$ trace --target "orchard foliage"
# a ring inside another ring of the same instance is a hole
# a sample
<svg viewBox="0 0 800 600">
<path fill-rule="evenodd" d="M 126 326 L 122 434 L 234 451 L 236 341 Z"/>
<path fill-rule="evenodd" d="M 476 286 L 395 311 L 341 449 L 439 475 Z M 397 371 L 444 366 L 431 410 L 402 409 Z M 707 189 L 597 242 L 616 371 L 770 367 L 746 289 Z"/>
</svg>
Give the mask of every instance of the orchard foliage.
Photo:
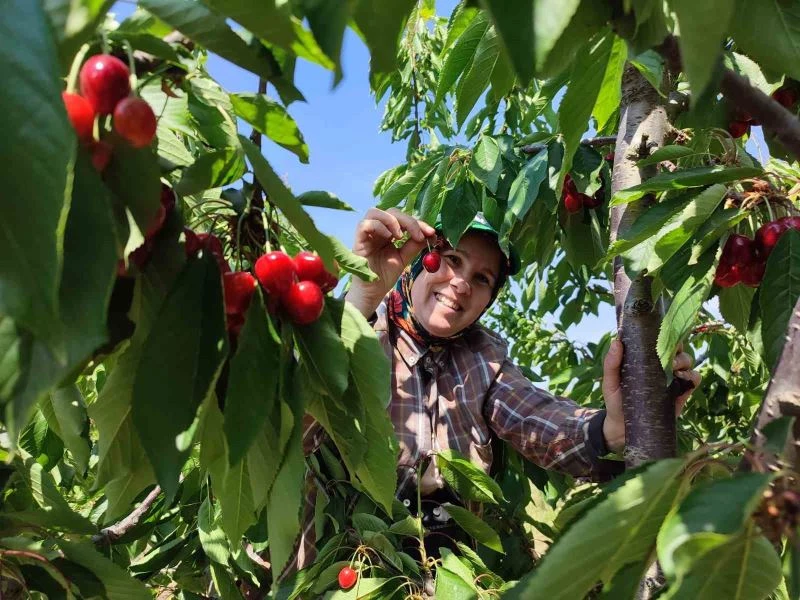
<svg viewBox="0 0 800 600">
<path fill-rule="evenodd" d="M 800 168 L 786 132 L 763 129 L 770 158 L 758 161 L 744 145 L 753 127 L 782 118 L 795 127 L 800 74 L 800 6 L 795 2 L 740 0 L 489 0 L 460 2 L 450 15 L 438 16 L 432 0 L 357 1 L 138 0 L 136 13 L 120 23 L 109 16 L 112 0 L 8 0 L 2 7 L 0 118 L 4 199 L 0 204 L 0 394 L 3 457 L 0 523 L 0 594 L 57 597 L 316 597 L 347 598 L 466 597 L 579 598 L 596 592 L 631 599 L 654 556 L 661 562 L 669 598 L 800 598 L 797 538 L 800 486 L 790 464 L 775 471 L 752 458 L 745 473 L 736 467 L 781 351 L 800 288 L 800 232 L 795 225 Z M 395 498 L 395 442 L 385 409 L 390 382 L 388 365 L 367 321 L 347 303 L 328 294 L 333 276 L 372 278 L 365 261 L 319 230 L 304 208 L 352 209 L 324 190 L 293 191 L 275 172 L 261 147 L 263 137 L 307 163 L 312 155 L 289 106 L 305 99 L 293 80 L 298 58 L 342 77 L 341 48 L 346 28 L 354 30 L 370 50 L 370 83 L 385 112 L 382 128 L 407 144 L 407 161 L 378 176 L 373 190 L 380 207 L 400 207 L 432 223 L 440 216 L 445 234 L 454 245 L 479 210 L 519 252 L 524 269 L 488 319 L 511 341 L 511 354 L 535 381 L 588 404 L 599 405 L 601 364 L 609 337 L 584 346 L 569 343 L 569 329 L 612 302 L 611 261 L 620 256 L 629 276 L 648 275 L 666 307 L 656 350 L 665 371 L 679 343 L 693 349 L 705 378 L 681 420 L 681 457 L 645 465 L 601 486 L 569 481 L 502 451 L 490 477 L 451 452 L 436 457 L 445 480 L 466 500 L 484 505 L 477 514 L 453 505 L 446 509 L 469 538 L 431 568 L 420 542 L 428 527 Z M 671 120 L 667 144 L 618 151 L 614 138 L 627 102 L 622 81 L 632 73 L 645 78 L 658 93 Z M 318 559 L 296 575 L 291 567 L 306 496 L 315 490 Z M 130 71 L 112 87 L 113 107 L 97 99 L 81 69 L 101 60 Z M 210 52 L 255 75 L 253 90 L 224 90 L 205 69 Z M 765 425 L 758 443 L 777 455 L 792 437 L 789 418 Z M 622 236 L 612 223 L 612 208 L 645 202 L 648 207 Z M 321 424 L 328 438 L 313 456 L 303 452 L 306 414 Z M 292 269 L 275 275 L 266 256 L 281 251 L 295 257 Z M 733 73 L 746 78 L 750 96 L 719 93 Z M 645 176 L 634 187 L 614 185 L 632 160 Z M 763 94 L 762 115 L 742 108 L 755 89 Z M 152 140 L 148 110 L 157 118 Z"/>
</svg>

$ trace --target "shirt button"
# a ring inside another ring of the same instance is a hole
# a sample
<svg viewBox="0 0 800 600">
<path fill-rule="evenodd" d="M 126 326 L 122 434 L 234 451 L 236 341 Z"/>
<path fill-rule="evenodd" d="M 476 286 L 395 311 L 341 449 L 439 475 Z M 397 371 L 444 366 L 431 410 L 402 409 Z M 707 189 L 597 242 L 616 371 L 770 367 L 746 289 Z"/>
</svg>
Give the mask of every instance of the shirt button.
<svg viewBox="0 0 800 600">
<path fill-rule="evenodd" d="M 412 366 L 416 365 L 417 359 L 416 357 L 411 357 L 409 360 L 409 364 Z"/>
</svg>

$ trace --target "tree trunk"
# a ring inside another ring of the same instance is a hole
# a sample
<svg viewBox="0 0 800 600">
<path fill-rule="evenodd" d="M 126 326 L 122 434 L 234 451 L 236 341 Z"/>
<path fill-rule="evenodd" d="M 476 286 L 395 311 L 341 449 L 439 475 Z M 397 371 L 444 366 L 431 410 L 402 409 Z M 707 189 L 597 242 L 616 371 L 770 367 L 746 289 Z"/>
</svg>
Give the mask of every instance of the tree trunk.
<svg viewBox="0 0 800 600">
<path fill-rule="evenodd" d="M 662 317 L 660 303 L 652 298 L 652 279 L 641 275 L 632 280 L 627 276 L 621 257 L 614 259 L 614 291 L 619 337 L 625 346 L 621 375 L 626 438 L 625 460 L 627 468 L 634 467 L 648 460 L 676 456 L 676 434 L 674 402 L 668 395 L 666 381 L 656 350 L 656 344 Z M 653 175 L 655 167 L 639 169 L 635 162 L 662 146 L 669 126 L 666 111 L 657 92 L 638 70 L 628 64 L 623 76 L 620 127 L 617 137 L 612 184 L 613 192 L 634 186 Z M 634 222 L 653 201 L 652 196 L 611 209 L 611 239 L 623 238 Z"/>
</svg>

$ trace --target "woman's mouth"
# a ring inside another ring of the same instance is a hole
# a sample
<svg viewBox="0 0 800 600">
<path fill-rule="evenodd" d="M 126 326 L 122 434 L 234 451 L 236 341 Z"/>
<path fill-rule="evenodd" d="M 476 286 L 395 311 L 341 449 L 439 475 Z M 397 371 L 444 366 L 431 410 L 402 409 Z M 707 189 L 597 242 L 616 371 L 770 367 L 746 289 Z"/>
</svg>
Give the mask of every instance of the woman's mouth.
<svg viewBox="0 0 800 600">
<path fill-rule="evenodd" d="M 434 296 L 437 302 L 442 305 L 452 310 L 457 311 L 461 311 L 462 309 L 460 305 L 454 301 L 450 299 L 439 293 L 434 292 Z"/>
</svg>

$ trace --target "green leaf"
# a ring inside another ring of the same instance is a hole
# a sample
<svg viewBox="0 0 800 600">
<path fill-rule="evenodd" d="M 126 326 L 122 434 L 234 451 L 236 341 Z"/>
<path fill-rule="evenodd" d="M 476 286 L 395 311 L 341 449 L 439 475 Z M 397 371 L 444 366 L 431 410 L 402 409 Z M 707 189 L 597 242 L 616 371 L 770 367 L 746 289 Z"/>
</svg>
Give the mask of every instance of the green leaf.
<svg viewBox="0 0 800 600">
<path fill-rule="evenodd" d="M 722 165 L 714 165 L 661 173 L 636 186 L 616 192 L 609 205 L 614 206 L 624 204 L 639 199 L 647 193 L 704 186 L 719 183 L 725 183 L 760 176 L 763 172 L 762 168 L 750 167 L 733 167 L 729 168 Z"/>
<path fill-rule="evenodd" d="M 453 247 L 457 246 L 460 239 L 481 208 L 479 196 L 473 184 L 464 178 L 446 193 L 441 213 L 443 233 Z"/>
<path fill-rule="evenodd" d="M 749 80 L 752 85 L 760 90 L 765 94 L 769 95 L 779 87 L 782 80 L 778 79 L 768 82 L 759 65 L 749 57 L 735 52 L 725 52 L 725 66 Z"/>
<path fill-rule="evenodd" d="M 224 470 L 224 477 L 220 483 L 219 477 L 213 479 L 215 492 L 220 504 L 221 514 L 221 525 L 228 539 L 233 547 L 239 547 L 243 534 L 256 520 L 254 500 L 246 458 L 244 458 L 236 464 Z"/>
<path fill-rule="evenodd" d="M 63 348 L 58 348 L 58 296 L 65 220 L 71 183 L 68 179 L 68 171 L 75 154 L 75 138 L 69 124 L 60 94 L 60 72 L 50 26 L 40 3 L 23 0 L 8 0 L 2 10 L 13 18 L 4 18 L 0 30 L 0 73 L 5 83 L 0 103 L 0 128 L 3 132 L 0 148 L 0 179 L 6 201 L 0 203 L 0 290 L 0 314 L 6 314 L 51 346 L 63 361 Z M 24 198 L 24 210 L 18 202 Z M 35 185 L 35 193 L 31 193 L 31 184 Z"/>
<path fill-rule="evenodd" d="M 363 536 L 364 532 L 382 532 L 388 530 L 388 525 L 380 518 L 374 515 L 366 513 L 357 513 L 352 515 L 352 523 L 358 534 Z"/>
<path fill-rule="evenodd" d="M 764 441 L 760 445 L 764 451 L 773 453 L 777 455 L 783 454 L 792 432 L 796 417 L 782 416 L 767 423 L 761 428 L 761 432 L 764 437 Z"/>
<path fill-rule="evenodd" d="M 499 147 L 496 140 L 492 137 L 483 135 L 474 149 L 470 165 L 470 170 L 478 180 L 482 182 L 490 192 L 496 193 L 500 175 L 503 167 L 500 155 Z"/>
<path fill-rule="evenodd" d="M 443 567 L 437 567 L 436 571 L 435 598 L 442 600 L 470 600 L 478 597 L 477 591 L 474 586 L 470 585 L 455 573 Z"/>
<path fill-rule="evenodd" d="M 726 33 L 736 7 L 737 0 L 713 0 L 703 6 L 703 10 L 698 10 L 697 4 L 692 0 L 669 0 L 669 5 L 676 15 L 679 32 L 678 43 L 684 68 L 691 87 L 692 96 L 699 98 L 712 79 L 713 72 L 720 58 Z"/>
<path fill-rule="evenodd" d="M 88 439 L 88 418 L 83 397 L 75 384 L 52 390 L 49 396 L 43 399 L 41 407 L 50 427 L 63 441 L 65 446 L 73 456 L 77 465 L 81 472 L 85 472 L 89 461 L 91 450 L 91 445 Z"/>
<path fill-rule="evenodd" d="M 422 197 L 421 202 L 418 208 L 418 212 L 422 220 L 432 225 L 435 223 L 440 213 L 448 187 L 448 181 L 458 180 L 458 176 L 451 174 L 453 170 L 462 168 L 462 164 L 452 165 L 450 158 L 454 149 L 450 148 L 442 157 L 432 176 Z"/>
<path fill-rule="evenodd" d="M 295 337 L 302 362 L 314 378 L 312 385 L 336 401 L 340 400 L 348 385 L 348 377 L 349 359 L 347 350 L 335 327 L 329 311 L 324 311 L 318 320 L 308 325 L 296 327 L 295 332 Z"/>
<path fill-rule="evenodd" d="M 259 76 L 270 79 L 280 75 L 280 68 L 272 55 L 260 42 L 256 45 L 250 45 L 228 26 L 224 16 L 193 0 L 141 0 L 140 5 L 191 39 L 230 62 Z"/>
<path fill-rule="evenodd" d="M 575 60 L 573 68 L 573 78 L 559 106 L 558 117 L 562 128 L 564 144 L 564 154 L 557 192 L 560 192 L 564 178 L 571 168 L 573 157 L 580 143 L 582 135 L 588 129 L 588 122 L 604 80 L 615 38 L 613 34 L 607 32 L 593 39 L 584 47 Z"/>
<path fill-rule="evenodd" d="M 483 545 L 502 554 L 505 554 L 499 535 L 484 521 L 465 508 L 447 503 L 446 502 L 443 506 L 455 522 L 465 531 Z"/>
<path fill-rule="evenodd" d="M 800 79 L 800 7 L 794 3 L 780 0 L 737 0 L 736 13 L 730 22 L 730 32 L 740 50 L 755 60 L 764 68 L 775 73 L 785 74 L 795 79 Z"/>
<path fill-rule="evenodd" d="M 510 59 L 515 71 L 523 85 L 527 85 L 534 76 L 535 37 L 534 28 L 535 23 L 534 14 L 534 3 L 529 0 L 482 0 L 481 3 L 490 15 L 503 46 L 505 53 Z M 537 26 L 536 33 L 540 32 Z"/>
<path fill-rule="evenodd" d="M 495 27 L 488 27 L 478 43 L 474 56 L 472 60 L 459 81 L 456 92 L 456 116 L 457 128 L 460 129 L 478 100 L 487 88 L 490 82 L 490 77 L 500 55 L 500 41 Z"/>
<path fill-rule="evenodd" d="M 267 0 L 254 4 L 248 0 L 205 0 L 205 3 L 222 15 L 237 22 L 259 37 L 270 43 L 289 49 L 294 39 L 291 20 L 291 4 L 272 0 Z"/>
<path fill-rule="evenodd" d="M 664 94 L 661 90 L 662 86 L 664 67 L 664 58 L 654 50 L 648 50 L 629 59 L 631 63 L 648 81 L 654 89 L 664 96 Z"/>
<path fill-rule="evenodd" d="M 321 50 L 334 62 L 336 72 L 334 80 L 334 85 L 338 84 L 342 76 L 340 63 L 341 57 L 341 49 L 346 27 L 350 16 L 348 3 L 342 2 L 306 2 L 304 6 L 305 16 L 313 35 Z"/>
<path fill-rule="evenodd" d="M 452 49 L 446 53 L 445 61 L 439 76 L 434 103 L 439 104 L 455 83 L 458 78 L 468 67 L 472 62 L 478 46 L 489 26 L 485 13 L 481 12 L 471 21 L 464 31 L 457 39 Z"/>
<path fill-rule="evenodd" d="M 719 598 L 734 600 L 754 600 L 766 598 L 781 582 L 781 570 L 780 559 L 771 544 L 764 536 L 748 532 L 744 532 L 702 557 L 693 564 L 692 570 L 684 579 L 670 587 L 664 600 L 715 600 Z"/>
<path fill-rule="evenodd" d="M 719 302 L 720 312 L 725 320 L 733 325 L 741 333 L 748 332 L 750 319 L 752 302 L 755 294 L 755 289 L 742 285 L 737 285 L 727 288 L 721 288 L 719 291 Z"/>
<path fill-rule="evenodd" d="M 781 236 L 768 259 L 764 276 L 760 288 L 760 307 L 762 323 L 762 336 L 766 357 L 766 363 L 771 372 L 774 368 L 783 348 L 786 337 L 788 324 L 795 305 L 800 295 L 800 232 L 790 229 Z"/>
<path fill-rule="evenodd" d="M 196 194 L 208 189 L 223 187 L 240 179 L 245 172 L 246 168 L 240 148 L 227 147 L 202 154 L 189 167 L 185 169 L 180 180 L 175 187 L 175 191 L 183 196 Z"/>
<path fill-rule="evenodd" d="M 334 271 L 333 259 L 334 249 L 330 239 L 319 231 L 313 221 L 303 209 L 300 203 L 280 179 L 255 145 L 248 139 L 240 135 L 240 139 L 246 155 L 252 166 L 257 179 L 267 194 L 270 203 L 274 204 L 320 256 L 330 272 Z"/>
<path fill-rule="evenodd" d="M 397 48 L 404 23 L 415 4 L 414 0 L 396 0 L 392 2 L 376 3 L 371 0 L 358 0 L 352 15 L 353 19 L 365 41 L 370 51 L 370 69 L 372 77 L 381 73 L 390 73 L 395 69 Z"/>
<path fill-rule="evenodd" d="M 67 558 L 95 574 L 100 580 L 104 586 L 107 598 L 112 598 L 116 600 L 151 600 L 151 595 L 148 588 L 139 580 L 130 576 L 124 569 L 96 551 L 90 544 L 83 542 L 75 542 L 64 539 L 56 539 L 55 542 Z"/>
<path fill-rule="evenodd" d="M 283 106 L 263 95 L 257 94 L 231 94 L 230 96 L 233 107 L 236 114 L 274 142 L 291 151 L 299 157 L 301 163 L 309 163 L 309 152 L 308 147 L 296 123 Z"/>
<path fill-rule="evenodd" d="M 65 73 L 79 49 L 92 35 L 103 20 L 106 14 L 114 4 L 114 0 L 83 0 L 79 2 L 72 0 L 44 0 L 42 4 L 46 12 L 59 48 L 59 57 Z"/>
<path fill-rule="evenodd" d="M 298 201 L 305 206 L 312 206 L 347 211 L 354 211 L 353 207 L 340 199 L 335 195 L 326 191 L 318 191 L 314 190 L 305 192 L 297 196 Z"/>
<path fill-rule="evenodd" d="M 224 412 L 224 429 L 229 451 L 228 458 L 231 467 L 240 462 L 263 427 L 268 416 L 276 413 L 278 379 L 274 376 L 280 366 L 280 343 L 269 319 L 260 290 L 256 290 L 253 295 L 244 326 L 240 334 L 236 352 L 230 361 L 230 368 Z"/>
<path fill-rule="evenodd" d="M 189 452 L 178 447 L 176 438 L 191 426 L 199 407 L 213 387 L 228 351 L 220 274 L 213 256 L 205 254 L 200 258 L 188 262 L 164 302 L 145 342 L 133 384 L 132 411 L 133 422 L 156 473 L 159 483 L 169 499 L 177 491 L 179 474 Z M 163 376 L 164 372 L 170 373 L 168 379 Z"/>
<path fill-rule="evenodd" d="M 407 198 L 412 198 L 415 194 L 419 192 L 430 171 L 434 168 L 435 163 L 442 158 L 441 153 L 433 153 L 407 171 L 390 186 L 383 195 L 378 205 L 378 208 L 385 209 L 396 206 L 402 201 Z"/>
<path fill-rule="evenodd" d="M 212 560 L 223 565 L 227 565 L 230 551 L 227 539 L 224 532 L 219 525 L 219 512 L 207 496 L 201 504 L 198 514 L 198 529 L 199 539 L 204 552 Z"/>
<path fill-rule="evenodd" d="M 294 427 L 294 418 L 289 407 L 285 402 L 281 402 L 274 408 L 274 412 L 267 416 L 267 421 L 248 451 L 247 460 L 254 503 L 256 512 L 260 511 L 266 503 L 274 481 L 284 457 L 287 445 Z"/>
<path fill-rule="evenodd" d="M 667 459 L 653 464 L 626 480 L 605 496 L 590 510 L 573 523 L 549 550 L 534 572 L 522 578 L 504 597 L 513 600 L 533 598 L 547 598 L 553 600 L 569 600 L 582 597 L 600 580 L 608 583 L 620 568 L 633 562 L 646 559 L 654 547 L 658 531 L 679 493 L 679 477 L 684 465 L 683 460 Z"/>
<path fill-rule="evenodd" d="M 597 122 L 597 130 L 601 131 L 605 129 L 619 109 L 621 101 L 622 77 L 628 55 L 627 45 L 622 38 L 615 36 L 603 80 L 592 112 Z"/>
<path fill-rule="evenodd" d="M 148 147 L 138 149 L 124 143 L 115 145 L 112 161 L 104 172 L 104 179 L 115 196 L 129 209 L 141 231 L 145 232 L 155 220 L 160 206 L 160 196 L 161 190 L 160 173 L 156 154 Z"/>
<path fill-rule="evenodd" d="M 488 503 L 497 504 L 504 499 L 500 486 L 488 475 L 466 458 L 451 450 L 439 451 L 436 459 L 441 475 L 448 484 L 462 499 Z"/>
<path fill-rule="evenodd" d="M 334 247 L 334 256 L 341 269 L 358 277 L 365 281 L 374 281 L 378 276 L 370 270 L 367 259 L 355 254 L 336 237 L 330 236 L 331 241 Z"/>
<path fill-rule="evenodd" d="M 673 145 L 668 145 L 659 148 L 648 157 L 637 161 L 637 166 L 641 167 L 658 164 L 663 161 L 675 161 L 697 153 L 693 148 L 687 146 Z"/>
<path fill-rule="evenodd" d="M 501 233 L 501 237 L 513 227 L 518 220 L 522 222 L 539 194 L 540 187 L 547 177 L 548 173 L 548 151 L 543 149 L 524 165 L 517 175 L 511 186 L 508 197 L 508 206 Z"/>
<path fill-rule="evenodd" d="M 359 577 L 358 581 L 354 587 L 347 591 L 341 590 L 337 590 L 326 597 L 326 600 L 366 600 L 373 599 L 377 600 L 385 597 L 380 589 L 389 584 L 396 585 L 396 580 L 392 578 L 383 578 Z"/>
<path fill-rule="evenodd" d="M 706 254 L 702 264 L 692 274 L 678 291 L 673 299 L 667 312 L 662 321 L 657 342 L 657 350 L 663 369 L 669 374 L 672 370 L 671 365 L 679 343 L 692 327 L 696 321 L 697 315 L 708 296 L 712 285 L 716 268 L 715 253 L 709 250 Z"/>
<path fill-rule="evenodd" d="M 162 59 L 172 64 L 180 66 L 181 62 L 180 57 L 174 48 L 167 42 L 151 33 L 126 31 L 117 30 L 108 32 L 108 38 L 113 42 L 121 45 L 125 42 L 129 43 L 131 47 L 134 51 L 141 51 Z"/>
</svg>

